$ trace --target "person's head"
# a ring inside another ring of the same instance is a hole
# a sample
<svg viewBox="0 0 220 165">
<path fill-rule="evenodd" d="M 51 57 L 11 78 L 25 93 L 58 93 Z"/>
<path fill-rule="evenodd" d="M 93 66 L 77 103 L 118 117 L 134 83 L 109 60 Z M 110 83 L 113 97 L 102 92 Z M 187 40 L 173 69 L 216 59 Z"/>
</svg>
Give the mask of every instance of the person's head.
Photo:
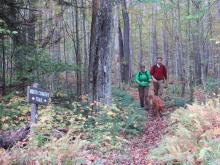
<svg viewBox="0 0 220 165">
<path fill-rule="evenodd" d="M 140 71 L 143 72 L 145 72 L 145 65 L 141 65 L 140 67 Z"/>
<path fill-rule="evenodd" d="M 162 59 L 163 61 L 162 57 L 157 57 L 157 64 L 162 64 Z"/>
</svg>

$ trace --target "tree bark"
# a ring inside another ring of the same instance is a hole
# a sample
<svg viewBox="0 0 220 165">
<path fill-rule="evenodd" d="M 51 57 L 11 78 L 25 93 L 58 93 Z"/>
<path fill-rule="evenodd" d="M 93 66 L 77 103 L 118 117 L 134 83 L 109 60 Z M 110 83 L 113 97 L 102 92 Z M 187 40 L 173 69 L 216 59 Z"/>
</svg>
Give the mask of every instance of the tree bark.
<svg viewBox="0 0 220 165">
<path fill-rule="evenodd" d="M 97 21 L 96 18 L 97 20 L 98 11 L 100 7 L 100 5 L 99 0 L 93 0 L 92 3 L 92 14 L 91 31 L 90 39 L 89 56 L 89 63 L 88 72 L 89 88 L 89 95 L 93 97 L 91 99 L 94 101 L 95 100 L 94 95 L 95 92 L 93 87 L 95 82 L 93 81 L 95 81 L 93 75 L 94 74 L 93 71 L 93 66 L 95 55 L 95 50 L 94 52 L 93 48 L 95 45 L 95 37 L 96 33 L 95 35 L 97 29 L 96 29 L 95 25 Z"/>
<path fill-rule="evenodd" d="M 169 58 L 169 42 L 168 38 L 167 21 L 168 21 L 167 19 L 167 15 L 164 11 L 164 18 L 162 24 L 162 39 L 163 53 L 163 57 L 165 65 L 168 66 Z"/>
<path fill-rule="evenodd" d="M 29 9 L 31 9 L 27 12 L 29 12 L 29 19 L 28 21 L 29 25 L 27 29 L 28 37 L 28 44 L 29 44 L 33 46 L 35 42 L 35 29 L 36 15 L 34 10 L 31 10 L 35 8 L 35 6 L 36 0 L 30 0 L 28 1 L 29 5 Z"/>
<path fill-rule="evenodd" d="M 201 51 L 200 53 L 201 39 L 200 26 L 201 26 L 200 22 L 200 18 L 197 18 L 195 23 L 195 27 L 194 27 L 196 31 L 193 35 L 193 45 L 194 59 L 195 75 L 195 79 L 196 85 L 201 85 L 202 83 L 202 78 L 201 80 L 202 75 L 201 70 Z M 194 4 L 195 12 L 198 13 L 200 12 L 200 2 L 198 1 L 199 2 L 194 2 Z"/>
<path fill-rule="evenodd" d="M 82 84 L 82 80 L 81 71 L 82 65 L 80 51 L 80 46 L 79 33 L 79 29 L 78 22 L 79 24 L 78 17 L 79 17 L 78 10 L 78 0 L 75 0 L 75 6 L 76 4 L 75 10 L 76 14 L 75 12 L 75 21 L 76 37 L 76 51 L 75 49 L 76 57 L 76 63 L 78 68 L 80 68 L 76 71 L 77 85 L 77 99 L 81 99 L 80 98 L 82 94 L 81 86 Z"/>
<path fill-rule="evenodd" d="M 115 80 L 116 86 L 120 88 L 121 86 L 121 68 L 120 51 L 120 39 L 119 28 L 120 24 L 119 19 L 118 7 L 119 6 L 115 5 L 114 10 L 114 31 L 115 29 L 114 35 L 115 33 L 114 38 L 114 61 L 113 61 L 115 65 L 112 66 L 114 66 Z"/>
<path fill-rule="evenodd" d="M 50 50 L 51 59 L 56 63 L 61 61 L 61 51 L 60 42 L 61 38 L 60 29 L 60 23 L 57 17 L 55 17 L 55 5 L 53 1 L 51 0 L 50 1 L 50 17 L 52 24 L 52 26 L 56 26 L 54 28 L 54 33 L 53 31 L 52 37 L 50 41 L 49 52 Z M 50 79 L 51 89 L 52 93 L 56 92 L 58 88 L 59 84 L 58 75 L 57 73 L 53 73 L 53 74 Z"/>
<path fill-rule="evenodd" d="M 24 140 L 30 132 L 30 125 L 27 125 L 23 128 L 19 129 L 15 131 L 8 131 L 1 134 L 0 135 L 0 148 L 8 149 L 9 148 L 13 147 L 13 145 L 14 145 L 18 142 Z"/>
<path fill-rule="evenodd" d="M 176 65 L 178 72 L 179 79 L 182 86 L 181 94 L 182 98 L 185 94 L 185 73 L 183 60 L 183 56 L 182 41 L 181 27 L 180 12 L 180 2 L 181 1 L 177 0 L 177 12 L 176 29 L 176 36 L 175 34 L 176 42 L 176 53 L 177 65 Z"/>
<path fill-rule="evenodd" d="M 125 70 L 124 74 L 125 74 L 122 80 L 123 81 L 126 83 L 128 83 L 130 81 L 131 75 L 131 69 L 130 52 L 130 28 L 129 13 L 128 15 L 126 0 L 122 0 L 122 12 L 124 24 L 124 37 L 123 35 L 124 39 L 123 48 L 124 56 L 124 60 L 123 65 L 124 63 L 124 72 Z"/>
<path fill-rule="evenodd" d="M 120 60 L 121 74 L 121 78 L 122 82 L 124 82 L 126 74 L 125 75 L 126 69 L 126 68 L 124 64 L 125 63 L 124 59 L 125 59 L 124 53 L 124 49 L 122 48 L 124 48 L 123 44 L 124 46 L 123 40 L 121 27 L 120 22 L 120 20 L 118 25 L 119 40 L 119 50 Z"/>
<path fill-rule="evenodd" d="M 112 41 L 112 32 L 113 28 L 112 21 L 113 23 L 112 16 L 113 18 L 112 9 L 112 2 L 111 0 L 101 1 L 97 0 L 93 0 L 93 13 L 92 22 L 91 35 L 92 35 L 90 43 L 90 60 L 92 60 L 90 66 L 92 66 L 92 96 L 94 101 L 97 101 L 106 104 L 111 104 L 111 79 L 112 69 L 111 71 L 112 65 L 111 66 L 112 57 L 112 52 L 111 54 L 112 45 L 111 47 Z"/>
<path fill-rule="evenodd" d="M 138 61 L 138 65 L 139 67 L 138 70 L 140 67 L 143 63 L 143 45 L 142 34 L 143 36 L 142 31 L 142 27 L 143 25 L 142 20 L 142 16 L 138 16 L 137 19 L 138 30 L 139 34 L 138 32 L 139 38 L 139 48 Z"/>
<path fill-rule="evenodd" d="M 194 64 L 193 60 L 194 61 L 192 49 L 193 49 L 192 46 L 191 32 L 192 28 L 191 26 L 191 22 L 189 19 L 187 27 L 187 43 L 186 48 L 187 46 L 187 51 L 186 51 L 188 55 L 187 58 L 187 67 L 189 70 L 187 78 L 188 78 L 188 84 L 190 95 L 190 101 L 193 101 L 194 88 L 194 84 L 195 86 L 193 79 L 194 79 L 193 64 L 194 66 L 193 62 Z M 190 16 L 190 0 L 187 0 L 187 15 Z"/>
<path fill-rule="evenodd" d="M 151 62 L 154 63 L 155 63 L 156 58 L 158 55 L 158 50 L 157 35 L 157 24 L 156 26 L 157 21 L 157 17 L 156 15 L 157 11 L 156 4 L 153 4 L 152 9 L 152 23 L 151 27 L 152 25 L 151 32 Z"/>
<path fill-rule="evenodd" d="M 5 46 L 4 41 L 4 37 L 3 35 L 2 42 L 2 95 L 3 97 L 6 93 L 6 67 L 5 52 Z"/>
<path fill-rule="evenodd" d="M 89 92 L 89 88 L 88 86 L 89 82 L 88 73 L 88 69 L 87 67 L 89 63 L 88 60 L 88 48 L 87 39 L 88 35 L 87 37 L 86 24 L 86 12 L 85 10 L 87 9 L 82 9 L 82 14 L 83 18 L 82 23 L 83 34 L 84 54 L 84 87 L 85 93 L 88 93 Z M 84 6 L 86 2 L 83 1 L 85 0 L 81 0 L 82 7 L 84 7 Z"/>
</svg>

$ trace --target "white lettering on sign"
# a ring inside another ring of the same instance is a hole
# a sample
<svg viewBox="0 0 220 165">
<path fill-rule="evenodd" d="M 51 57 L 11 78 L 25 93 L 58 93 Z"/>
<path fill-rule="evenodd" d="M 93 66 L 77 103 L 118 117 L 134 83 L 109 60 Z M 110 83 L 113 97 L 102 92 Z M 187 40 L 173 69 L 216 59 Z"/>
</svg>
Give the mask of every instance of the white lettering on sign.
<svg viewBox="0 0 220 165">
<path fill-rule="evenodd" d="M 43 99 L 39 97 L 36 97 L 36 101 L 39 102 L 43 102 Z"/>
<path fill-rule="evenodd" d="M 48 91 L 43 89 L 32 87 L 28 87 L 27 94 L 28 102 L 31 103 L 43 105 L 47 105 L 48 104 L 50 95 Z"/>
<path fill-rule="evenodd" d="M 35 89 L 30 89 L 30 94 L 32 94 L 41 96 L 45 97 L 49 97 L 49 93 L 47 92 L 39 91 Z"/>
</svg>

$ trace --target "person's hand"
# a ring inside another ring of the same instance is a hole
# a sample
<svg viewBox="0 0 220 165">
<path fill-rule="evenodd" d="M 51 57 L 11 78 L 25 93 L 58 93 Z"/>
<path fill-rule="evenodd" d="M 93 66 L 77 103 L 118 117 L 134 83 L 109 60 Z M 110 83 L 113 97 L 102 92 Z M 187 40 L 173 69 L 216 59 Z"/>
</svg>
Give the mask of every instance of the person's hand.
<svg viewBox="0 0 220 165">
<path fill-rule="evenodd" d="M 165 86 L 163 87 L 168 88 L 168 82 L 169 81 L 165 80 Z"/>
<path fill-rule="evenodd" d="M 147 86 L 147 82 L 142 82 L 142 86 Z"/>
<path fill-rule="evenodd" d="M 143 82 L 140 82 L 139 84 L 141 87 L 144 86 Z"/>
<path fill-rule="evenodd" d="M 153 77 L 152 76 L 153 82 L 159 82 Z"/>
</svg>

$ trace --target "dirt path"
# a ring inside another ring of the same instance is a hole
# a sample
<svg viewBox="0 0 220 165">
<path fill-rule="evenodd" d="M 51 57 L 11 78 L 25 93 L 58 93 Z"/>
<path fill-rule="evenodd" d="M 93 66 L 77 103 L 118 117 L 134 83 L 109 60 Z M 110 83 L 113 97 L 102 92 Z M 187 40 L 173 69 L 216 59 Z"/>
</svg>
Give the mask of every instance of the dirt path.
<svg viewBox="0 0 220 165">
<path fill-rule="evenodd" d="M 140 136 L 132 140 L 130 148 L 130 154 L 133 160 L 132 164 L 133 163 L 135 165 L 143 165 L 152 164 L 152 165 L 159 164 L 148 160 L 148 158 L 147 157 L 150 149 L 157 147 L 158 144 L 161 140 L 164 130 L 167 126 L 167 123 L 165 118 L 164 117 L 160 120 L 156 120 L 153 114 L 152 110 L 148 111 L 150 112 L 146 112 L 148 117 L 144 133 Z M 131 88 L 130 87 L 129 92 L 139 103 L 139 99 L 138 92 L 136 89 Z"/>
<path fill-rule="evenodd" d="M 104 159 L 104 161 L 100 164 L 109 165 L 119 164 L 128 165 L 158 165 L 161 163 L 155 162 L 154 162 L 148 159 L 149 150 L 150 150 L 157 147 L 157 146 L 161 140 L 164 130 L 167 126 L 168 125 L 165 116 L 164 118 L 163 116 L 161 120 L 156 120 L 153 114 L 151 109 L 150 111 L 146 111 L 147 118 L 147 122 L 145 128 L 145 129 L 142 135 L 138 136 L 131 140 L 127 138 L 128 142 L 129 140 L 128 147 L 124 149 L 127 150 L 129 154 L 123 155 L 119 153 L 112 153 Z M 84 164 L 88 165 L 92 162 L 96 162 L 93 160 L 98 160 L 102 159 L 103 161 L 103 158 L 90 155 L 91 154 L 86 154 L 84 155 L 88 155 L 87 160 L 90 160 Z M 129 88 L 128 91 L 129 92 L 131 96 L 133 96 L 135 100 L 139 101 L 138 91 L 137 90 L 133 88 Z M 170 110 L 164 110 L 167 111 L 172 111 Z M 100 163 L 95 163 L 98 164 Z"/>
</svg>

